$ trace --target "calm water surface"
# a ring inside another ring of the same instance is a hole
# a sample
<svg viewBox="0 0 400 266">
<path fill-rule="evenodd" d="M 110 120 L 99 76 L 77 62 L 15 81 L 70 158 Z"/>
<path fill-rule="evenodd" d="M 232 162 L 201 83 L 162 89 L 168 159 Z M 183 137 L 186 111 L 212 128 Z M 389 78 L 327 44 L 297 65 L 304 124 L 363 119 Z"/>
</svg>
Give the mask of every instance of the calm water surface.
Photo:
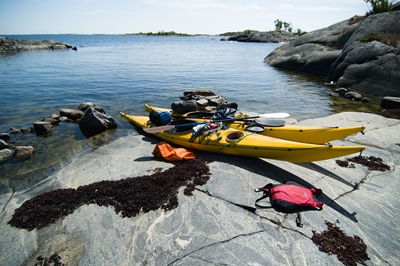
<svg viewBox="0 0 400 266">
<path fill-rule="evenodd" d="M 36 151 L 35 157 L 27 161 L 21 162 L 14 159 L 0 163 L 0 186 L 18 190 L 27 188 L 50 176 L 69 161 L 119 137 L 136 133 L 130 124 L 119 116 L 119 111 L 145 115 L 143 103 L 169 108 L 172 102 L 179 100 L 185 90 L 210 90 L 239 104 L 239 109 L 262 113 L 271 112 L 289 112 L 292 118 L 301 120 L 329 115 L 341 111 L 351 111 L 363 108 L 375 108 L 371 103 L 367 106 L 334 99 L 329 96 L 330 88 L 324 86 L 325 78 L 278 70 L 273 68 L 263 62 L 264 57 L 281 44 L 222 42 L 215 36 L 183 37 L 165 37 L 102 35 L 14 35 L 9 38 L 23 39 L 63 41 L 77 47 L 79 51 L 45 51 L 23 52 L 11 55 L 0 55 L 0 132 L 9 132 L 10 127 L 18 128 L 31 126 L 33 122 L 62 108 L 76 108 L 82 102 L 92 102 L 100 106 L 118 122 L 118 128 L 87 140 L 81 133 L 77 124 L 64 123 L 53 129 L 53 135 L 46 138 L 38 137 L 34 134 L 13 135 L 12 140 L 19 145 L 32 145 Z"/>
</svg>

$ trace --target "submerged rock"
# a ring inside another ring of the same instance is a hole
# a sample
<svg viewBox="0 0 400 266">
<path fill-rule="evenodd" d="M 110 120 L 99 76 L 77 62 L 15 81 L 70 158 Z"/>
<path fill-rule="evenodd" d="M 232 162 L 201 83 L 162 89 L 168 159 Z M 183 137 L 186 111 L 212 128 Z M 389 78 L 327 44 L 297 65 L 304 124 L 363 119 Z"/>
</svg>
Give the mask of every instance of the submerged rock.
<svg viewBox="0 0 400 266">
<path fill-rule="evenodd" d="M 7 160 L 11 158 L 12 158 L 14 152 L 11 150 L 7 148 L 3 149 L 1 149 L 0 152 L 0 162 Z"/>
<path fill-rule="evenodd" d="M 31 158 L 32 157 L 33 157 L 34 152 L 34 148 L 31 146 L 16 146 L 15 149 L 14 158 L 20 160 L 26 160 Z"/>
<path fill-rule="evenodd" d="M 0 150 L 8 148 L 9 146 L 7 142 L 1 139 L 0 140 Z"/>
</svg>

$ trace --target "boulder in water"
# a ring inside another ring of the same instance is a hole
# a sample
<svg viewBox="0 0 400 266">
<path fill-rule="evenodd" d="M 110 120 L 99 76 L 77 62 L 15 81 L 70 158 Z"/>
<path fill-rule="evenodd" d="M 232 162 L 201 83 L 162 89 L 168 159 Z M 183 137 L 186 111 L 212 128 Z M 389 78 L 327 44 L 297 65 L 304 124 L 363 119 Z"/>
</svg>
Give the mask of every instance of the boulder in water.
<svg viewBox="0 0 400 266">
<path fill-rule="evenodd" d="M 31 146 L 16 146 L 15 149 L 14 158 L 20 160 L 25 160 L 29 159 L 33 156 L 34 152 L 34 148 Z"/>
<path fill-rule="evenodd" d="M 52 124 L 50 122 L 46 121 L 37 121 L 33 124 L 35 132 L 38 136 L 41 136 L 49 134 L 52 132 Z"/>
<path fill-rule="evenodd" d="M 109 129 L 113 129 L 117 128 L 117 124 L 115 120 L 110 116 L 104 113 L 102 113 L 96 110 L 92 107 L 91 107 L 89 108 L 88 108 L 79 122 L 79 126 L 83 134 L 88 138 L 103 132 Z"/>
</svg>

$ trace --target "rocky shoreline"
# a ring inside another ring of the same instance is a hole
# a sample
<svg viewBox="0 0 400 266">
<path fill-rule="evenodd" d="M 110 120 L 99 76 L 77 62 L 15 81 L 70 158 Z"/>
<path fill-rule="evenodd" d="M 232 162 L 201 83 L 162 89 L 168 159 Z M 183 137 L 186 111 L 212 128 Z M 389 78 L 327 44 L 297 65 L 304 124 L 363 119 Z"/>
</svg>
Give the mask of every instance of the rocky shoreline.
<svg viewBox="0 0 400 266">
<path fill-rule="evenodd" d="M 400 21 L 400 11 L 397 10 L 365 17 L 355 17 L 335 24 L 328 27 L 305 34 L 279 47 L 265 57 L 264 61 L 274 67 L 299 71 L 324 76 L 328 82 L 332 82 L 337 88 L 343 88 L 361 93 L 379 96 L 387 96 L 400 97 L 398 86 L 400 79 L 400 24 L 396 22 Z"/>
<path fill-rule="evenodd" d="M 19 52 L 24 51 L 47 50 L 66 50 L 68 49 L 77 50 L 77 48 L 70 45 L 70 44 L 63 42 L 57 42 L 50 40 L 44 40 L 40 41 L 36 40 L 28 40 L 14 39 L 0 36 L 0 54 L 16 53 Z"/>
<path fill-rule="evenodd" d="M 35 150 L 34 146 L 20 145 L 14 141 L 14 136 L 20 134 L 24 135 L 33 133 L 40 137 L 50 137 L 55 127 L 64 122 L 71 122 L 79 125 L 80 130 L 87 139 L 107 130 L 117 128 L 117 124 L 114 118 L 107 114 L 104 109 L 91 102 L 80 103 L 77 109 L 61 109 L 54 113 L 42 118 L 40 121 L 33 122 L 31 127 L 21 128 L 17 128 L 11 127 L 9 132 L 0 132 L 0 162 L 6 161 L 12 158 L 22 161 L 28 160 L 34 156 Z M 209 90 L 201 91 L 185 91 L 180 98 L 183 102 L 176 102 L 171 105 L 172 106 L 187 102 L 190 106 L 195 105 L 195 109 L 201 111 L 215 112 L 217 108 L 228 108 L 233 105 L 236 110 L 238 107 L 237 103 L 230 103 L 227 98 L 220 96 Z M 381 105 L 384 109 L 379 115 L 387 118 L 400 119 L 400 98 L 392 97 L 385 97 L 382 101 Z M 361 96 L 347 91 L 343 89 L 338 89 L 331 94 L 339 94 L 346 98 L 360 100 Z"/>
<path fill-rule="evenodd" d="M 83 135 L 87 138 L 89 138 L 110 129 L 117 129 L 117 123 L 113 117 L 107 114 L 105 110 L 99 106 L 91 102 L 83 102 L 77 106 L 77 109 L 64 108 L 60 109 L 56 112 L 43 117 L 40 121 L 34 121 L 30 127 L 19 128 L 11 127 L 9 132 L 0 132 L 0 162 L 6 161 L 13 158 L 20 161 L 24 161 L 32 158 L 35 154 L 35 148 L 32 146 L 20 145 L 14 140 L 17 135 L 35 134 L 38 137 L 50 137 L 53 133 L 53 129 L 61 123 L 73 123 L 78 124 Z M 204 111 L 215 111 L 218 106 L 228 106 L 227 98 L 217 95 L 211 91 L 198 91 L 196 92 L 184 92 L 184 96 L 180 97 L 183 102 L 187 101 L 194 105 L 196 109 Z"/>
<path fill-rule="evenodd" d="M 0 162 L 2 162 L 14 158 L 21 161 L 27 160 L 33 157 L 35 153 L 34 147 L 30 146 L 25 146 L 19 145 L 13 140 L 12 136 L 19 134 L 30 134 L 34 133 L 39 137 L 49 137 L 52 135 L 53 129 L 63 122 L 70 122 L 78 124 L 81 131 L 86 138 L 89 138 L 107 130 L 117 128 L 117 124 L 114 118 L 107 114 L 104 109 L 91 102 L 80 103 L 77 109 L 61 109 L 56 112 L 45 117 L 38 121 L 33 122 L 31 127 L 17 129 L 17 128 L 12 127 L 9 132 L 0 133 Z"/>
</svg>

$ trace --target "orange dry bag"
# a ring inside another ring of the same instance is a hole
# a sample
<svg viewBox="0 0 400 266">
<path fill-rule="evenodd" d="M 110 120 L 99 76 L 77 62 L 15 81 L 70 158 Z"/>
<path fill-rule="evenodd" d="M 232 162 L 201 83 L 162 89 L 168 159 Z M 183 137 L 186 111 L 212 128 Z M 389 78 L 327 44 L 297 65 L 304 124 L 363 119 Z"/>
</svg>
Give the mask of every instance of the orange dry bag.
<svg viewBox="0 0 400 266">
<path fill-rule="evenodd" d="M 184 148 L 174 148 L 167 143 L 165 142 L 161 142 L 159 143 L 158 143 L 153 152 L 154 157 L 164 158 L 168 161 L 191 160 L 190 159 L 195 159 L 195 154 L 189 151 Z"/>
</svg>

